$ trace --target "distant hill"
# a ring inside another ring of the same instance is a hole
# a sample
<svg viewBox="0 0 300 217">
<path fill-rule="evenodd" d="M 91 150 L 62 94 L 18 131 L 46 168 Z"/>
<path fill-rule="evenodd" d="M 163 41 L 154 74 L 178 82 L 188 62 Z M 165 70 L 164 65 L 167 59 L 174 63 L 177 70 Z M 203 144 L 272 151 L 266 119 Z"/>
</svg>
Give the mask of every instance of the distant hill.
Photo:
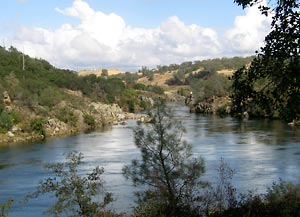
<svg viewBox="0 0 300 217">
<path fill-rule="evenodd" d="M 169 65 L 159 66 L 155 69 L 149 69 L 144 67 L 139 71 L 142 75 L 140 77 L 137 81 L 138 83 L 142 83 L 146 85 L 170 86 L 185 85 L 190 85 L 192 81 L 199 79 L 206 79 L 214 74 L 222 75 L 228 77 L 232 76 L 235 71 L 243 66 L 248 65 L 252 61 L 253 57 L 235 57 L 231 58 L 220 58 L 198 61 L 194 61 L 184 62 L 180 64 L 173 64 Z"/>
<path fill-rule="evenodd" d="M 30 140 L 32 133 L 37 132 L 37 138 L 45 138 L 45 136 L 73 133 L 91 127 L 98 127 L 108 123 L 112 124 L 118 116 L 118 112 L 124 111 L 129 112 L 139 111 L 148 107 L 153 102 L 150 100 L 145 100 L 145 95 L 150 93 L 152 97 L 156 94 L 163 95 L 163 89 L 156 87 L 149 87 L 126 82 L 126 78 L 133 80 L 131 73 L 125 77 L 126 73 L 119 70 L 110 70 L 106 71 L 108 75 L 116 75 L 109 78 L 97 77 L 94 70 L 91 71 L 87 70 L 79 74 L 74 71 L 60 69 L 53 66 L 45 60 L 31 57 L 22 53 L 13 47 L 5 48 L 0 46 L 0 145 L 13 140 L 17 141 L 16 137 L 20 136 L 20 141 L 27 141 L 27 136 Z M 139 100 L 141 94 L 144 101 Z M 110 114 L 105 114 L 106 110 Z M 21 129 L 17 133 L 17 129 Z"/>
<path fill-rule="evenodd" d="M 98 77 L 101 76 L 101 75 L 103 71 L 102 70 L 104 69 L 85 69 L 87 70 L 82 70 L 78 71 L 77 75 L 78 74 L 80 76 L 85 76 L 89 75 L 94 74 Z M 120 74 L 124 74 L 126 72 L 121 70 L 115 69 L 106 69 L 108 73 L 108 76 L 116 75 Z"/>
</svg>

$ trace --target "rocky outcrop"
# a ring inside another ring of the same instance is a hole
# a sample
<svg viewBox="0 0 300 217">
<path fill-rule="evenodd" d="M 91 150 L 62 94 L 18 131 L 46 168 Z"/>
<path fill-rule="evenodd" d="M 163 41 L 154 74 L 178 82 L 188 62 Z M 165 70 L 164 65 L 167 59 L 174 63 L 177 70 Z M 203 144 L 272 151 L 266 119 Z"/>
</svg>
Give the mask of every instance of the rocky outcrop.
<svg viewBox="0 0 300 217">
<path fill-rule="evenodd" d="M 228 97 L 213 97 L 212 99 L 208 99 L 204 101 L 196 103 L 197 104 L 191 104 L 189 105 L 190 109 L 190 112 L 193 112 L 201 114 L 211 114 L 226 115 L 230 114 L 231 110 L 230 111 L 231 105 L 231 99 Z"/>
<path fill-rule="evenodd" d="M 91 102 L 87 100 L 79 106 L 75 106 L 69 102 L 62 101 L 53 107 L 48 117 L 37 115 L 35 111 L 15 106 L 13 107 L 13 111 L 17 111 L 28 121 L 25 123 L 20 123 L 20 127 L 15 125 L 7 132 L 0 135 L 0 144 L 6 144 L 23 143 L 41 140 L 45 138 L 64 136 L 78 133 L 91 128 L 87 120 L 87 115 L 90 121 L 92 118 L 93 128 L 100 128 L 107 125 L 126 124 L 127 119 L 133 119 L 144 123 L 152 121 L 149 116 L 124 112 L 117 104 L 110 105 L 98 102 Z M 31 121 L 35 119 L 42 120 L 43 131 L 33 131 L 31 133 L 30 129 Z M 7 93 L 4 94 L 6 99 L 5 104 L 7 106 L 11 106 L 11 102 Z M 143 97 L 143 100 L 149 101 L 150 104 L 152 99 Z M 24 127 L 25 130 L 21 129 Z"/>
<path fill-rule="evenodd" d="M 121 108 L 116 104 L 111 105 L 100 103 L 92 102 L 94 103 L 89 104 L 89 107 L 88 114 L 92 115 L 95 119 L 96 126 L 100 126 L 116 124 L 123 122 L 125 120 L 125 116 Z"/>
<path fill-rule="evenodd" d="M 10 111 L 11 109 L 12 111 L 12 104 L 11 100 L 7 91 L 4 91 L 3 94 L 3 102 L 5 109 Z"/>
<path fill-rule="evenodd" d="M 148 103 L 150 107 L 153 107 L 154 105 L 154 101 L 151 97 L 143 96 L 145 95 L 141 95 L 138 97 L 140 101 L 145 102 L 147 105 Z"/>
<path fill-rule="evenodd" d="M 181 103 L 185 102 L 185 97 L 179 94 L 178 94 L 177 90 L 172 90 L 170 91 L 165 91 L 165 97 L 167 101 L 172 102 Z"/>
</svg>

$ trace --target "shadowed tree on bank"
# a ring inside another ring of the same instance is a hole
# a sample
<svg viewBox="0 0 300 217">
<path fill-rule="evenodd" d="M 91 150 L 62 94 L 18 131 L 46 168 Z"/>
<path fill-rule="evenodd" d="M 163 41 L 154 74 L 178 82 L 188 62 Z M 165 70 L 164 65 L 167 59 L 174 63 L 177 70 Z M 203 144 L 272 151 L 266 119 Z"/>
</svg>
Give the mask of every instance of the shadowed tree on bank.
<svg viewBox="0 0 300 217">
<path fill-rule="evenodd" d="M 263 4 L 264 1 L 254 0 L 235 0 L 236 3 L 244 8 L 249 6 L 258 5 L 261 13 L 267 16 L 272 16 L 271 31 L 265 38 L 265 46 L 261 48 L 257 55 L 249 67 L 240 68 L 233 76 L 233 110 L 235 114 L 241 114 L 246 111 L 255 116 L 259 116 L 278 117 L 287 121 L 300 121 L 300 59 L 299 55 L 300 51 L 300 0 L 278 0 L 270 1 L 268 6 Z"/>
</svg>

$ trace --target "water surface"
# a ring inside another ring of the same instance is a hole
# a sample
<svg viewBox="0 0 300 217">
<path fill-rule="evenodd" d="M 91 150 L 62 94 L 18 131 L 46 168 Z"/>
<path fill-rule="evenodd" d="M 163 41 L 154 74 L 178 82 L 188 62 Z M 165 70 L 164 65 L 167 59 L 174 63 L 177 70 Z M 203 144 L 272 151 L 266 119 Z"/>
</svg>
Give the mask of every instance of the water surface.
<svg viewBox="0 0 300 217">
<path fill-rule="evenodd" d="M 235 172 L 235 176 L 233 182 L 240 193 L 252 189 L 257 189 L 257 192 L 263 193 L 275 181 L 281 179 L 293 182 L 299 182 L 300 150 L 300 130 L 292 127 L 278 121 L 257 120 L 239 121 L 229 117 L 223 118 L 212 116 L 202 116 L 188 113 L 188 108 L 178 105 L 171 105 L 176 113 L 176 117 L 182 121 L 187 130 L 184 139 L 193 144 L 193 150 L 194 156 L 200 156 L 204 158 L 206 165 L 206 173 L 203 178 L 207 180 L 215 180 L 220 159 L 224 158 Z M 65 153 L 75 150 L 83 153 L 85 163 L 81 172 L 89 172 L 98 165 L 104 167 L 105 171 L 104 177 L 107 190 L 113 193 L 116 199 L 112 207 L 119 211 L 128 211 L 134 204 L 133 188 L 130 182 L 125 180 L 121 173 L 122 167 L 139 156 L 139 152 L 134 145 L 132 128 L 136 127 L 135 121 L 128 121 L 127 125 L 114 126 L 101 132 L 94 132 L 66 138 L 57 139 L 40 143 L 12 146 L 0 149 L 0 202 L 4 201 L 11 197 L 15 200 L 11 215 L 18 217 L 31 216 L 41 216 L 43 211 L 48 207 L 54 199 L 47 195 L 33 200 L 23 206 L 19 205 L 17 201 L 24 197 L 28 192 L 32 192 L 39 181 L 49 175 L 41 166 L 46 163 L 65 161 Z"/>
</svg>

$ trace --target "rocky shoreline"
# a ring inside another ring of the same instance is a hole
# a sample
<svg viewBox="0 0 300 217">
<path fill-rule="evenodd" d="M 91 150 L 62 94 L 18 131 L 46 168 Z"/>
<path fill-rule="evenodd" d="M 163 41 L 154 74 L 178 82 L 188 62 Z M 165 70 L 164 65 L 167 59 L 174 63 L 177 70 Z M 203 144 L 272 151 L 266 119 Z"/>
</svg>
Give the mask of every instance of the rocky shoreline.
<svg viewBox="0 0 300 217">
<path fill-rule="evenodd" d="M 127 120 L 136 120 L 142 122 L 149 122 L 150 118 L 146 115 L 137 114 L 125 112 L 116 104 L 110 105 L 98 102 L 94 102 L 90 103 L 86 109 L 82 110 L 76 109 L 72 109 L 71 105 L 64 102 L 60 102 L 56 107 L 60 109 L 68 109 L 72 111 L 76 118 L 76 123 L 70 124 L 64 122 L 60 120 L 55 117 L 47 117 L 45 122 L 43 124 L 43 128 L 45 132 L 45 135 L 40 134 L 33 131 L 29 132 L 26 130 L 22 129 L 22 126 L 16 125 L 11 128 L 7 133 L 0 134 L 0 146 L 7 146 L 35 142 L 53 138 L 69 136 L 79 134 L 88 130 L 97 130 L 107 126 L 122 124 L 126 124 Z M 93 118 L 94 122 L 94 126 L 92 127 L 85 122 L 84 118 L 85 114 L 89 114 Z M 16 107 L 13 109 L 17 109 Z"/>
</svg>

